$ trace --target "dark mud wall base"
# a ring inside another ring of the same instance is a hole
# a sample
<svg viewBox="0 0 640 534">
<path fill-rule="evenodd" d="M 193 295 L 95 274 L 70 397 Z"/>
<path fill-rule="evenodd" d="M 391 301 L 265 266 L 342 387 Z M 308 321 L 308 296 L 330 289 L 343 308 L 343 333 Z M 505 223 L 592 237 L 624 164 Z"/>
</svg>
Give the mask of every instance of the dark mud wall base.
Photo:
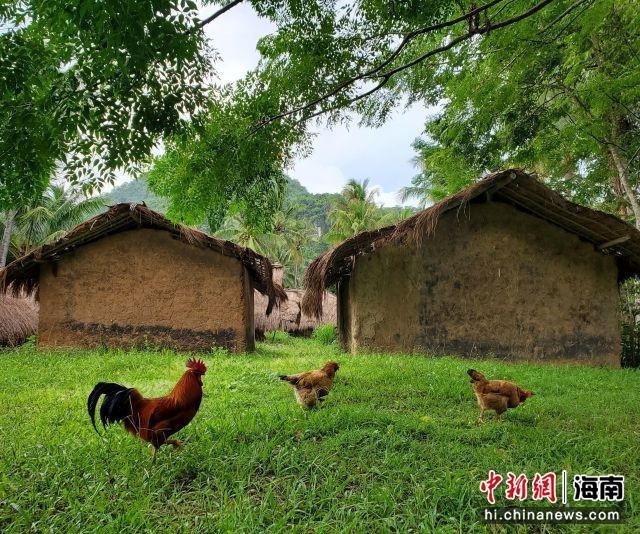
<svg viewBox="0 0 640 534">
<path fill-rule="evenodd" d="M 234 350 L 238 335 L 234 329 L 228 329 L 213 331 L 201 331 L 183 328 L 179 329 L 156 325 L 140 325 L 136 326 L 112 324 L 108 325 L 95 323 L 82 323 L 73 321 L 63 324 L 65 334 L 59 335 L 58 341 L 63 346 L 97 347 L 134 348 L 150 348 L 163 347 L 186 351 L 204 351 L 209 350 L 214 346 Z"/>
</svg>

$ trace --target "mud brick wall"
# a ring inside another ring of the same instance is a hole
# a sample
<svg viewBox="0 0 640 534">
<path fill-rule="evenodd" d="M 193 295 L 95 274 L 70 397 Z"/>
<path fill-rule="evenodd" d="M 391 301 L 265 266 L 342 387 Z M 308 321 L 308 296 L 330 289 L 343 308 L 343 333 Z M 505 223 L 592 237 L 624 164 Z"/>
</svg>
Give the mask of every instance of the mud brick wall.
<svg viewBox="0 0 640 534">
<path fill-rule="evenodd" d="M 115 234 L 86 245 L 63 257 L 58 263 L 42 265 L 40 276 L 40 314 L 38 344 L 45 347 L 109 347 L 156 346 L 174 348 L 178 350 L 207 350 L 216 345 L 235 351 L 253 350 L 253 293 L 249 273 L 239 260 L 208 249 L 197 248 L 175 239 L 167 232 L 149 229 L 138 229 Z"/>
<path fill-rule="evenodd" d="M 339 284 L 339 321 L 343 346 L 350 350 L 418 351 L 473 356 L 492 356 L 532 360 L 567 360 L 584 363 L 619 365 L 621 347 L 618 306 L 617 268 L 613 257 L 602 254 L 591 244 L 547 222 L 500 202 L 471 204 L 463 211 L 454 210 L 443 215 L 439 221 L 434 236 L 425 239 L 421 246 L 412 247 L 388 245 L 358 259 L 351 277 Z"/>
</svg>

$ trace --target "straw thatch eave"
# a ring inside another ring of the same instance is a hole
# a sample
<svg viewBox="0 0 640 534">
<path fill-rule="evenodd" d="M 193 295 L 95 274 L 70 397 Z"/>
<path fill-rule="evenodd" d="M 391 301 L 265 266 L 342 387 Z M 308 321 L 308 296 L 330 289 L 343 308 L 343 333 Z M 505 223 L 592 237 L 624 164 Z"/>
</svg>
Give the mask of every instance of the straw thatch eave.
<svg viewBox="0 0 640 534">
<path fill-rule="evenodd" d="M 151 210 L 143 204 L 131 204 L 125 203 L 112 206 L 104 213 L 90 219 L 79 225 L 58 240 L 40 247 L 17 259 L 0 272 L 0 287 L 10 287 L 14 293 L 25 291 L 31 292 L 37 289 L 40 264 L 58 261 L 66 254 L 80 247 L 108 236 L 125 231 L 142 228 L 154 229 L 169 232 L 174 238 L 193 246 L 212 249 L 223 255 L 234 257 L 243 263 L 251 275 L 253 287 L 268 298 L 268 313 L 278 304 L 287 298 L 282 286 L 274 283 L 272 265 L 268 259 L 252 250 L 213 236 L 199 230 L 174 223 L 162 215 Z"/>
<path fill-rule="evenodd" d="M 25 342 L 28 338 L 36 333 L 38 321 L 38 304 L 33 296 L 23 293 L 15 295 L 11 293 L 0 294 L 0 346 L 16 346 Z"/>
<path fill-rule="evenodd" d="M 343 277 L 350 276 L 356 257 L 369 253 L 387 244 L 420 244 L 423 239 L 432 235 L 442 214 L 455 209 L 460 217 L 465 215 L 469 203 L 473 201 L 491 200 L 508 203 L 521 210 L 562 228 L 593 244 L 602 253 L 616 255 L 621 280 L 640 272 L 640 232 L 633 226 L 612 215 L 573 203 L 547 187 L 534 176 L 519 169 L 510 169 L 489 175 L 463 190 L 448 197 L 398 224 L 359 234 L 340 243 L 324 254 L 314 259 L 306 271 L 303 282 L 305 293 L 302 305 L 304 313 L 316 317 L 322 314 L 322 296 L 326 288 L 334 284 Z"/>
</svg>

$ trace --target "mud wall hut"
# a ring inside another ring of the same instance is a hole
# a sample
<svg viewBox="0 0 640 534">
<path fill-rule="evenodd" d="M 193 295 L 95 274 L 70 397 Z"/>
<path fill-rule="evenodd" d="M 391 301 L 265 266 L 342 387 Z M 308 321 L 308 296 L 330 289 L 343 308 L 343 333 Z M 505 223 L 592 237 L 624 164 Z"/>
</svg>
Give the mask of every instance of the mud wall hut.
<svg viewBox="0 0 640 534">
<path fill-rule="evenodd" d="M 77 227 L 56 242 L 44 246 L 13 262 L 4 272 L 4 285 L 12 284 L 15 290 L 38 288 L 40 314 L 37 345 L 45 347 L 129 347 L 146 345 L 174 348 L 180 350 L 207 350 L 214 346 L 220 346 L 236 352 L 252 350 L 254 343 L 253 290 L 257 290 L 266 296 L 269 310 L 286 297 L 281 288 L 273 283 L 271 262 L 250 250 L 193 229 L 171 223 L 168 219 L 142 205 L 119 204 Z"/>
<path fill-rule="evenodd" d="M 569 202 L 526 173 L 513 169 L 491 175 L 399 224 L 349 238 L 312 262 L 305 276 L 304 312 L 316 316 L 321 310 L 324 287 L 338 284 L 338 325 L 342 346 L 349 351 L 372 350 L 439 353 L 535 360 L 569 360 L 583 363 L 620 365 L 619 281 L 640 271 L 640 232 L 616 217 Z"/>
</svg>

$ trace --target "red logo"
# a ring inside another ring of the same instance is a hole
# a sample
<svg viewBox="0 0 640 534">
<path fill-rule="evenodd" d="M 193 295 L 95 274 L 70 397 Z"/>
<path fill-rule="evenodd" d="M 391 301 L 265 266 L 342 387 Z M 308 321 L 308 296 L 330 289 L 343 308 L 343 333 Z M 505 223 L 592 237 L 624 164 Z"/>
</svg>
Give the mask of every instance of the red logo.
<svg viewBox="0 0 640 534">
<path fill-rule="evenodd" d="M 525 474 L 521 474 L 517 476 L 514 473 L 510 472 L 508 474 L 507 483 L 506 498 L 509 500 L 515 500 L 516 498 L 520 501 L 526 500 L 528 492 L 528 480 Z"/>
<path fill-rule="evenodd" d="M 556 495 L 556 474 L 553 472 L 549 472 L 543 475 L 536 473 L 532 482 L 532 496 L 533 500 L 540 501 L 546 499 L 552 503 L 556 503 L 557 500 Z"/>
<path fill-rule="evenodd" d="M 489 471 L 488 479 L 480 482 L 480 491 L 487 494 L 487 499 L 490 504 L 495 504 L 495 500 L 494 491 L 500 484 L 503 480 L 503 478 L 500 474 L 496 474 L 494 470 Z"/>
</svg>

